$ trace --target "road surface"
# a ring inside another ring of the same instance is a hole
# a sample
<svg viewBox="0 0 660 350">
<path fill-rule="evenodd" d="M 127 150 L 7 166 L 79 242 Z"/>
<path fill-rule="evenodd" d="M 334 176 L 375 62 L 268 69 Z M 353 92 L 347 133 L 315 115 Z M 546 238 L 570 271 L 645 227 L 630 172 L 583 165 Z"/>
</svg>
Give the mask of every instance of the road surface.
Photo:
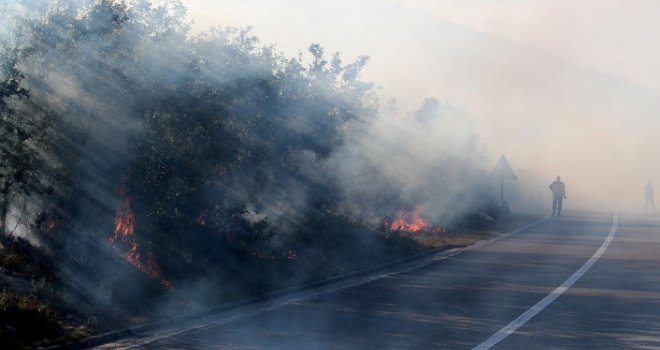
<svg viewBox="0 0 660 350">
<path fill-rule="evenodd" d="M 272 301 L 248 306 L 175 328 L 156 331 L 103 345 L 99 349 L 401 349 L 589 349 L 660 349 L 660 218 L 640 216 L 605 214 L 569 214 L 550 218 L 532 227 L 457 254 L 446 253 L 370 277 L 345 281 L 334 285 L 282 297 Z"/>
</svg>

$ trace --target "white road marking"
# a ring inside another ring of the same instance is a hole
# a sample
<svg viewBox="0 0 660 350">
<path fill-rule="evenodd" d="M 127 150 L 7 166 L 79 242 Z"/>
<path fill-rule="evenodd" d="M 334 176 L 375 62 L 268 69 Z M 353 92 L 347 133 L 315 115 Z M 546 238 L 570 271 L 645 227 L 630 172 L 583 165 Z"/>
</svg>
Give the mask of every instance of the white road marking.
<svg viewBox="0 0 660 350">
<path fill-rule="evenodd" d="M 471 350 L 486 350 L 491 348 L 514 332 L 543 310 L 567 290 L 576 282 L 595 264 L 608 248 L 613 239 L 618 227 L 618 215 L 614 213 L 613 222 L 608 236 L 599 248 L 585 264 L 565 281 L 562 285 L 557 288 L 540 301 L 482 343 Z"/>
</svg>

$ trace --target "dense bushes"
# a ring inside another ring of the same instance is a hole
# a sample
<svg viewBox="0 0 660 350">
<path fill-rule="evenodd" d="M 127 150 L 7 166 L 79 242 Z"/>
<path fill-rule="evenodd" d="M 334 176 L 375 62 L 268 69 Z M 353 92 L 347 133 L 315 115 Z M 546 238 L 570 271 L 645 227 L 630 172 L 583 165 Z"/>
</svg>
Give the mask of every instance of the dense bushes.
<svg viewBox="0 0 660 350">
<path fill-rule="evenodd" d="M 67 0 L 45 5 L 40 1 L 3 5 L 4 22 L 12 25 L 12 31 L 0 30 L 0 111 L 2 118 L 2 215 L 58 262 L 58 278 L 76 287 L 69 299 L 80 304 L 82 312 L 115 316 L 151 312 L 162 304 L 188 305 L 196 302 L 182 299 L 203 295 L 212 303 L 249 296 L 407 255 L 422 249 L 406 239 L 387 238 L 375 231 L 385 218 L 406 206 L 425 205 L 423 213 L 435 220 L 454 220 L 464 212 L 480 210 L 489 199 L 473 187 L 481 188 L 478 140 L 463 115 L 429 98 L 411 120 L 400 119 L 393 125 L 401 131 L 423 130 L 416 138 L 386 137 L 378 131 L 379 107 L 373 84 L 359 80 L 366 56 L 346 64 L 338 53 L 328 57 L 319 44 L 310 45 L 306 57 L 289 58 L 262 44 L 247 30 L 217 28 L 195 35 L 184 21 L 186 9 L 176 0 L 153 6 L 146 1 Z M 417 164 L 411 153 L 419 148 L 433 155 L 431 162 Z M 409 158 L 408 166 L 389 172 L 386 157 L 393 157 L 397 166 Z M 439 134 L 445 139 L 433 147 L 426 147 Z M 182 297 L 168 301 L 168 293 Z M 3 232 L 8 232 L 6 220 L 2 220 Z M 187 294 L 192 285 L 200 289 Z"/>
</svg>

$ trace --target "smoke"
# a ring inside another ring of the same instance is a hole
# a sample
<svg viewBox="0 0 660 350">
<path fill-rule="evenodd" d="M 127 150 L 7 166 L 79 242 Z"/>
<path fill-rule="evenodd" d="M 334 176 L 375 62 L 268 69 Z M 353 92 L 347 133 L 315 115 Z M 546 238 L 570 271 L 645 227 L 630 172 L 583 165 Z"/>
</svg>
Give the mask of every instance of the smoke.
<svg viewBox="0 0 660 350">
<path fill-rule="evenodd" d="M 483 147 L 465 111 L 452 105 L 442 104 L 435 98 L 427 98 L 416 112 L 402 114 L 392 105 L 364 128 L 354 130 L 342 151 L 335 154 L 334 163 L 340 172 L 341 180 L 347 201 L 351 203 L 350 211 L 364 221 L 376 225 L 401 210 L 410 211 L 417 209 L 437 224 L 451 225 L 466 212 L 485 210 L 489 204 L 488 179 L 483 169 Z"/>
<path fill-rule="evenodd" d="M 389 254 L 415 251 L 414 247 L 384 243 L 373 233 L 399 212 L 418 213 L 435 224 L 453 227 L 468 215 L 491 210 L 497 194 L 488 173 L 501 154 L 506 154 L 518 176 L 518 184 L 507 183 L 507 197 L 515 207 L 543 204 L 548 183 L 558 174 L 567 182 L 567 208 L 640 208 L 643 183 L 660 173 L 652 151 L 657 148 L 657 91 L 648 79 L 635 80 L 630 65 L 610 76 L 609 66 L 590 67 L 584 55 L 577 61 L 560 42 L 549 55 L 546 45 L 528 46 L 523 38 L 503 35 L 495 29 L 425 2 L 372 1 L 319 3 L 306 1 L 186 2 L 199 26 L 186 23 L 186 7 L 180 2 L 66 0 L 62 1 L 22 1 L 0 4 L 0 35 L 4 65 L 21 73 L 18 77 L 2 76 L 3 85 L 17 80 L 31 95 L 4 98 L 13 111 L 3 114 L 3 122 L 24 123 L 31 132 L 43 125 L 45 136 L 26 143 L 25 152 L 37 158 L 30 176 L 40 178 L 40 189 L 29 193 L 16 190 L 8 215 L 13 226 L 25 212 L 37 211 L 42 223 L 58 222 L 58 234 L 48 233 L 35 217 L 24 219 L 21 233 L 54 254 L 64 283 L 69 286 L 71 302 L 115 320 L 138 314 L 171 315 L 205 309 L 222 301 L 243 299 L 275 288 L 307 282 L 353 268 L 367 266 Z M 487 18 L 490 8 L 472 4 L 470 9 Z M 437 10 L 418 13 L 419 3 Z M 524 29 L 548 30 L 527 23 Z M 116 221 L 129 217 L 130 225 Z"/>
<path fill-rule="evenodd" d="M 567 209 L 640 210 L 643 204 L 642 186 L 660 174 L 653 150 L 658 148 L 656 116 L 660 111 L 657 101 L 657 46 L 653 37 L 657 29 L 651 14 L 657 13 L 657 4 L 646 2 L 624 5 L 616 1 L 585 1 L 577 5 L 567 1 L 496 2 L 422 1 L 373 1 L 354 2 L 337 1 L 321 6 L 302 1 L 214 2 L 189 2 L 191 17 L 200 29 L 217 22 L 239 25 L 249 23 L 264 41 L 276 43 L 286 53 L 294 53 L 303 45 L 315 39 L 348 55 L 366 54 L 372 57 L 362 76 L 382 86 L 378 93 L 383 100 L 395 95 L 402 112 L 416 110 L 421 96 L 432 96 L 462 106 L 472 118 L 475 129 L 486 146 L 487 168 L 492 166 L 505 153 L 515 171 L 532 176 L 518 181 L 528 183 L 527 196 L 548 198 L 547 185 L 559 174 L 565 180 L 568 191 Z M 209 12 L 215 5 L 224 10 Z"/>
<path fill-rule="evenodd" d="M 29 98 L 13 96 L 6 99 L 14 109 L 8 116 L 41 124 L 44 135 L 25 151 L 44 163 L 29 169 L 40 182 L 37 191 L 15 196 L 30 199 L 32 209 L 21 209 L 15 200 L 9 217 L 32 211 L 45 222 L 56 221 L 61 234 L 51 234 L 32 216 L 21 233 L 64 257 L 56 262 L 64 283 L 72 291 L 68 297 L 86 311 L 117 320 L 136 314 L 175 314 L 180 310 L 203 310 L 206 305 L 258 295 L 275 288 L 304 283 L 422 249 L 409 242 L 387 242 L 375 233 L 398 212 L 415 212 L 437 225 L 458 226 L 466 216 L 492 209 L 495 192 L 489 184 L 486 150 L 471 109 L 442 94 L 416 94 L 414 103 L 381 102 L 376 85 L 363 79 L 372 62 L 383 56 L 329 54 L 324 45 L 304 43 L 305 53 L 285 55 L 274 46 L 263 45 L 249 29 L 215 27 L 195 33 L 186 21 L 186 9 L 180 2 L 70 0 L 53 2 L 19 2 L 11 10 L 14 16 L 3 17 L 3 35 L 20 54 L 16 62 L 4 60 L 21 74 L 13 78 L 29 91 Z"/>
<path fill-rule="evenodd" d="M 14 52 L 21 52 L 14 62 L 8 52 L 3 59 L 8 71 L 19 70 L 15 77 L 2 77 L 7 86 L 19 83 L 30 95 L 6 98 L 13 111 L 6 113 L 36 144 L 18 143 L 30 159 L 44 162 L 27 166 L 19 160 L 6 173 L 29 172 L 38 184 L 7 196 L 9 225 L 24 221 L 20 234 L 64 257 L 54 262 L 72 295 L 67 296 L 91 313 L 101 312 L 119 317 L 151 310 L 147 297 L 162 294 L 172 277 L 183 290 L 199 285 L 222 285 L 242 269 L 253 270 L 267 258 L 281 265 L 297 258 L 286 235 L 298 233 L 311 216 L 329 203 L 331 172 L 324 168 L 325 161 L 343 141 L 342 129 L 373 112 L 366 100 L 372 85 L 356 80 L 365 58 L 344 64 L 337 54 L 328 64 L 320 46 L 309 47 L 312 58 L 308 66 L 299 59 L 290 59 L 258 45 L 257 39 L 246 30 L 216 29 L 193 37 L 184 21 L 185 9 L 176 1 L 153 6 L 145 2 L 87 1 L 25 2 L 12 5 L 10 31 L 3 30 Z M 260 273 L 233 282 L 235 300 L 270 289 L 275 277 Z M 43 231 L 43 222 L 58 222 L 60 235 Z M 32 122 L 43 126 L 40 134 L 26 127 Z M 162 287 L 149 282 L 149 277 L 160 277 Z M 274 244 L 267 244 L 275 231 L 281 233 Z"/>
</svg>

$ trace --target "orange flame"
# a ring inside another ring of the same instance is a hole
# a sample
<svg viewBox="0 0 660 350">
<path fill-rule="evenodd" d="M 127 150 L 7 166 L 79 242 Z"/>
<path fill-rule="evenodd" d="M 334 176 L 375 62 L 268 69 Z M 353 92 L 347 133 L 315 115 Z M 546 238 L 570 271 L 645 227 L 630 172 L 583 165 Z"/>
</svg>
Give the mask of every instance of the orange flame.
<svg viewBox="0 0 660 350">
<path fill-rule="evenodd" d="M 134 234 L 135 226 L 135 216 L 131 209 L 131 200 L 126 194 L 125 189 L 118 192 L 124 197 L 121 204 L 117 210 L 115 216 L 114 233 L 109 239 L 117 251 L 121 251 L 117 243 L 129 248 L 127 252 L 121 253 L 127 261 L 139 270 L 153 278 L 158 279 L 161 284 L 168 288 L 173 285 L 172 281 L 164 278 L 160 267 L 156 262 L 151 252 L 147 252 L 147 258 L 145 263 Z"/>
<path fill-rule="evenodd" d="M 135 225 L 135 216 L 131 210 L 130 203 L 130 198 L 125 197 L 122 202 L 120 206 L 117 210 L 115 216 L 115 223 L 113 236 L 110 239 L 112 243 L 120 237 L 120 234 L 123 237 L 128 237 L 134 233 Z"/>
<path fill-rule="evenodd" d="M 440 225 L 436 226 L 431 226 L 428 220 L 424 219 L 420 214 L 421 208 L 417 207 L 411 213 L 407 213 L 402 210 L 401 209 L 393 221 L 385 220 L 385 226 L 392 231 L 407 231 L 409 232 L 428 231 L 436 233 L 443 233 L 448 231 L 445 227 Z"/>
</svg>

